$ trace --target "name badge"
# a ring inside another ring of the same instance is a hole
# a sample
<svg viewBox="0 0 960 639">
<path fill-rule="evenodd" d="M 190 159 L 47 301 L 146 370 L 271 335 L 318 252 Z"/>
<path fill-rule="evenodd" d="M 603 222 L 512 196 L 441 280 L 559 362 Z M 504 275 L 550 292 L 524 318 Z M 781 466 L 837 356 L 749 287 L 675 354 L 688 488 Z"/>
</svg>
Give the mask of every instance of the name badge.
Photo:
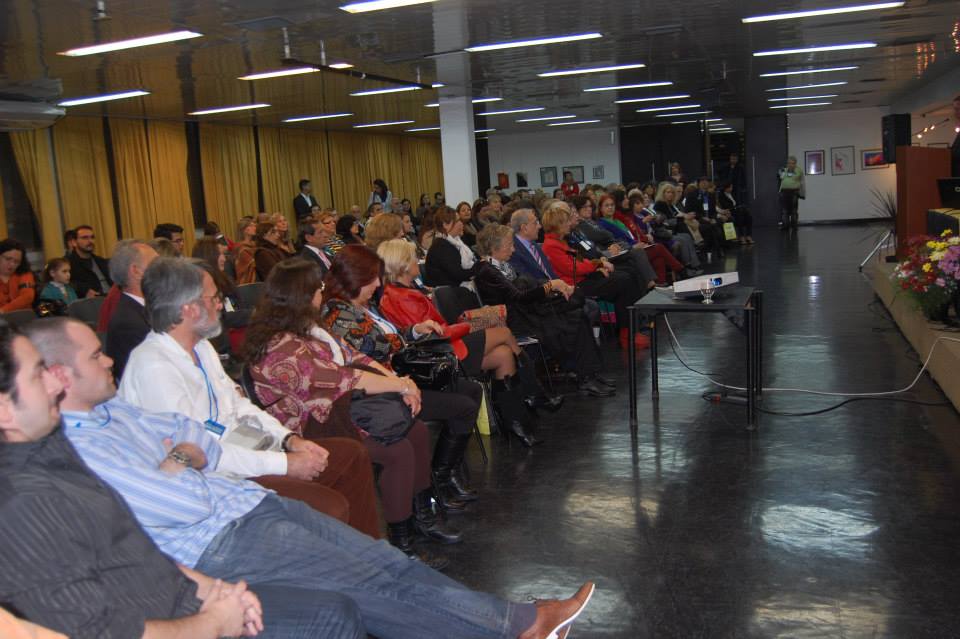
<svg viewBox="0 0 960 639">
<path fill-rule="evenodd" d="M 235 308 L 229 298 L 225 297 L 223 301 L 224 310 L 229 313 L 230 312 L 234 312 Z"/>
<path fill-rule="evenodd" d="M 212 420 L 208 419 L 204 423 L 206 430 L 219 439 L 222 437 L 226 430 L 224 426 Z"/>
</svg>

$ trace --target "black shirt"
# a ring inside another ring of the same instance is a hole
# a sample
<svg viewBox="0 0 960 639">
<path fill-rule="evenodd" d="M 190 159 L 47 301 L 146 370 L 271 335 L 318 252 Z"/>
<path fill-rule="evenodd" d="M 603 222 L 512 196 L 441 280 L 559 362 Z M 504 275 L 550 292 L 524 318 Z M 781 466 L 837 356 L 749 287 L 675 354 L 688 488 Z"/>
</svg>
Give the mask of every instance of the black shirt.
<svg viewBox="0 0 960 639">
<path fill-rule="evenodd" d="M 60 428 L 39 441 L 20 444 L 0 443 L 0 604 L 13 610 L 29 620 L 65 634 L 73 639 L 142 637 L 147 619 L 176 619 L 196 613 L 202 604 L 196 597 L 196 584 L 184 576 L 173 561 L 165 557 L 140 527 L 124 501 L 86 466 Z"/>
<path fill-rule="evenodd" d="M 78 298 L 82 299 L 86 297 L 88 291 L 92 289 L 100 295 L 106 295 L 112 283 L 109 274 L 109 260 L 99 256 L 94 255 L 90 258 L 82 258 L 75 251 L 68 256 L 71 266 L 71 284 L 77 293 Z M 103 280 L 95 273 L 94 266 L 99 270 Z"/>
</svg>

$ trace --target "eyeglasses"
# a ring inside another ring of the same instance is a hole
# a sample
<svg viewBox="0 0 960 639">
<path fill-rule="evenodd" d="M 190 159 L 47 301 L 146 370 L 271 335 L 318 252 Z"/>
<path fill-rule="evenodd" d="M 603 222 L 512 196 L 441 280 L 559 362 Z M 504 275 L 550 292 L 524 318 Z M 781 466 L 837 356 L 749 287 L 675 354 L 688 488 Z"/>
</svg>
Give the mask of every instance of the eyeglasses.
<svg viewBox="0 0 960 639">
<path fill-rule="evenodd" d="M 208 296 L 199 296 L 201 301 L 211 300 L 215 303 L 223 303 L 224 298 L 222 294 L 218 292 L 216 294 Z"/>
</svg>

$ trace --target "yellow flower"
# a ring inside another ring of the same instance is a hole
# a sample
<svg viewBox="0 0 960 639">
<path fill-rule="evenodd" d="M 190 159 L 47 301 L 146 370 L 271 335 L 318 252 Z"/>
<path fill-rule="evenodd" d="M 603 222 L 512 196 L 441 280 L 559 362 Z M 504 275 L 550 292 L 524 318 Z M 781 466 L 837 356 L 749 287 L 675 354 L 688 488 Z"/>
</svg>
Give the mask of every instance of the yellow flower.
<svg viewBox="0 0 960 639">
<path fill-rule="evenodd" d="M 942 250 L 932 251 L 930 255 L 930 260 L 935 262 L 939 262 L 946 254 L 946 249 Z"/>
<path fill-rule="evenodd" d="M 925 272 L 930 272 L 932 269 L 932 264 L 928 262 L 923 264 L 922 269 Z"/>
<path fill-rule="evenodd" d="M 952 229 L 946 229 L 941 233 L 940 237 L 947 237 L 951 235 L 952 235 Z"/>
</svg>

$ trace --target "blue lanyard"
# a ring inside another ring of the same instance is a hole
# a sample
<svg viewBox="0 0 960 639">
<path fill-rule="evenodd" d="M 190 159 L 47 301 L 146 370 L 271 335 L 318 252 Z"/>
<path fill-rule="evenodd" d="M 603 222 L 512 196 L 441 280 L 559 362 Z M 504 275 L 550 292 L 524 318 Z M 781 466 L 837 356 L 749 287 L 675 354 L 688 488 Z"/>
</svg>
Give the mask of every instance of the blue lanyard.
<svg viewBox="0 0 960 639">
<path fill-rule="evenodd" d="M 219 412 L 218 402 L 210 381 L 205 370 L 201 359 L 194 348 L 194 354 L 198 363 L 198 366 L 203 376 L 206 386 L 208 398 L 208 402 L 210 413 L 210 417 L 209 421 L 218 422 Z"/>
<path fill-rule="evenodd" d="M 399 332 L 395 325 L 374 311 L 373 311 L 371 307 L 367 307 L 367 311 L 378 323 L 382 323 L 386 325 L 391 329 L 394 334 L 399 334 Z"/>
<path fill-rule="evenodd" d="M 112 421 L 112 417 L 108 407 L 109 406 L 103 405 L 103 408 L 106 414 L 105 420 L 95 425 L 97 426 L 95 427 L 102 428 L 106 426 Z M 84 427 L 81 422 L 77 422 L 73 427 L 78 428 Z"/>
</svg>

